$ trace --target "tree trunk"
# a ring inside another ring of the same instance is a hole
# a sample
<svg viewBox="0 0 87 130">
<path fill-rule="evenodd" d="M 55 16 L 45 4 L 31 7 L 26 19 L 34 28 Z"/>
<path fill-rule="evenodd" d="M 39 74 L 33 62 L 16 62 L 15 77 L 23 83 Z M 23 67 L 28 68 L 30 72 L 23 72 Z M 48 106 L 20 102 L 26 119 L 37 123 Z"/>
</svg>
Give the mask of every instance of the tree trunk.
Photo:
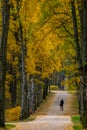
<svg viewBox="0 0 87 130">
<path fill-rule="evenodd" d="M 46 97 L 48 94 L 48 79 L 46 78 L 45 77 L 44 82 L 43 95 L 43 99 L 46 99 Z"/>
<path fill-rule="evenodd" d="M 11 81 L 9 85 L 9 91 L 11 95 L 11 102 L 12 108 L 16 106 L 16 88 L 17 90 L 16 81 L 16 76 L 14 74 L 14 81 Z"/>
<path fill-rule="evenodd" d="M 79 101 L 80 99 L 79 103 L 80 101 L 80 107 L 78 107 L 82 110 L 78 110 L 82 113 L 80 114 L 83 115 L 83 72 L 82 59 L 81 51 L 80 46 L 78 32 L 77 20 L 76 13 L 75 4 L 74 0 L 71 2 L 71 6 L 72 16 L 73 22 L 74 36 L 76 48 L 76 55 L 78 66 L 79 73 L 80 79 L 80 89 L 79 87 L 80 91 L 80 96 Z"/>
<path fill-rule="evenodd" d="M 83 80 L 83 112 L 82 119 L 83 127 L 86 128 L 87 128 L 87 0 L 83 0 L 82 3 L 83 1 L 81 11 L 81 30 L 82 28 L 81 33 L 81 40 L 82 52 L 83 66 L 83 78 L 82 76 Z"/>
<path fill-rule="evenodd" d="M 77 21 L 76 14 L 75 4 L 74 0 L 71 2 L 71 6 L 72 16 L 73 22 L 74 36 L 76 48 L 76 54 L 77 58 L 76 56 L 78 64 L 78 69 L 81 70 L 82 70 L 82 58 L 81 53 L 79 40 L 78 31 Z"/>
<path fill-rule="evenodd" d="M 43 98 L 45 101 L 46 97 L 46 86 L 44 84 L 43 93 Z"/>
<path fill-rule="evenodd" d="M 17 78 L 16 80 L 16 74 L 14 69 L 12 65 L 13 64 L 8 64 L 8 68 L 7 66 L 8 72 L 11 76 L 12 75 L 13 80 L 11 82 L 10 80 L 9 87 L 9 91 L 11 95 L 11 103 L 12 107 L 15 107 L 16 105 L 16 95 L 17 83 L 16 84 L 17 80 L 16 82 Z M 14 58 L 13 57 L 13 59 L 14 59 Z"/>
<path fill-rule="evenodd" d="M 34 81 L 34 77 L 32 75 L 31 82 L 31 113 L 34 113 L 36 109 L 36 91 Z"/>
<path fill-rule="evenodd" d="M 28 76 L 27 83 L 27 97 L 28 109 L 28 115 L 30 118 L 30 108 L 31 96 L 30 83 L 30 78 Z"/>
<path fill-rule="evenodd" d="M 20 37 L 21 51 L 21 112 L 20 119 L 23 119 L 21 120 L 29 118 L 28 117 L 28 111 L 27 106 L 28 108 L 27 103 L 27 84 L 26 80 L 25 67 L 25 57 L 24 59 L 25 55 L 23 54 L 25 54 L 24 50 L 24 46 L 23 33 L 21 22 L 20 24 L 19 22 L 20 26 Z"/>
<path fill-rule="evenodd" d="M 77 46 L 76 45 L 77 51 L 77 56 L 78 60 L 77 60 L 78 62 L 80 74 L 81 83 L 80 84 L 80 95 L 81 99 L 80 97 L 81 101 L 80 103 L 81 105 L 81 120 L 84 128 L 87 128 L 87 0 L 80 1 L 83 2 L 79 4 L 81 5 L 79 12 L 80 13 L 81 27 L 81 42 L 82 56 L 80 50 L 78 45 L 79 45 L 78 35 L 76 34 L 78 34 L 76 30 L 77 27 L 76 22 L 77 24 L 76 19 L 76 14 L 75 5 L 74 1 L 71 2 L 72 12 L 73 19 L 74 31 L 76 44 Z"/>
<path fill-rule="evenodd" d="M 38 84 L 37 87 L 37 106 L 41 106 L 40 105 L 42 101 L 42 86 Z"/>
<path fill-rule="evenodd" d="M 2 12 L 2 33 L 0 47 L 0 127 L 4 127 L 5 125 L 5 87 L 6 73 L 6 53 L 7 45 L 7 41 L 9 26 L 10 9 L 9 0 L 5 0 L 3 1 Z"/>
</svg>

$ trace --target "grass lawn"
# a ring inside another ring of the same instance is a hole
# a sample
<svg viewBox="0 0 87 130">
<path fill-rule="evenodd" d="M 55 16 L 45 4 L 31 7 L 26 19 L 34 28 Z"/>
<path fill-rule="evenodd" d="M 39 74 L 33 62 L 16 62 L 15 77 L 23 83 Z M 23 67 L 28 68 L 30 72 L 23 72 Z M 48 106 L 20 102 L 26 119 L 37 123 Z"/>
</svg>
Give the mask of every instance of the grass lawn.
<svg viewBox="0 0 87 130">
<path fill-rule="evenodd" d="M 14 125 L 10 124 L 6 124 L 5 128 L 1 128 L 0 126 L 0 130 L 10 130 L 14 127 L 16 127 Z"/>
<path fill-rule="evenodd" d="M 82 126 L 80 120 L 80 116 L 78 115 L 74 115 L 76 116 L 72 116 L 72 122 L 75 124 L 73 126 L 74 130 L 82 130 Z"/>
</svg>

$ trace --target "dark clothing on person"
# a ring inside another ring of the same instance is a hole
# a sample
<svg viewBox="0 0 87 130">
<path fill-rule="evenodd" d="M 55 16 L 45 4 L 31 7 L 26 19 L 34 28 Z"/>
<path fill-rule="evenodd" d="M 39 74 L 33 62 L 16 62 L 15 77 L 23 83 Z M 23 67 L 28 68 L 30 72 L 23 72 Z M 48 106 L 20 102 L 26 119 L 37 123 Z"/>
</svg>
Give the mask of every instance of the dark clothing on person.
<svg viewBox="0 0 87 130">
<path fill-rule="evenodd" d="M 63 106 L 64 103 L 63 98 L 60 102 L 60 106 Z"/>
<path fill-rule="evenodd" d="M 63 107 L 64 103 L 63 98 L 60 102 L 60 107 L 62 111 L 63 109 Z"/>
</svg>

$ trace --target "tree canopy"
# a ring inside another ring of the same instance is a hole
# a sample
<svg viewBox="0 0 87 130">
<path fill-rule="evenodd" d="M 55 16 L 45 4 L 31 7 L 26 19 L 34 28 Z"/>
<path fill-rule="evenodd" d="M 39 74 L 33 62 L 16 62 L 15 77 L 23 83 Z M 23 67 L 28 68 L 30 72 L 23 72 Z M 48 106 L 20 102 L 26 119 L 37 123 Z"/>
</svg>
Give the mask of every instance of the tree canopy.
<svg viewBox="0 0 87 130">
<path fill-rule="evenodd" d="M 75 89 L 79 90 L 79 95 L 81 99 L 80 105 L 80 109 L 83 126 L 87 127 L 84 120 L 86 120 L 87 116 L 84 117 L 87 106 L 85 103 L 87 104 L 86 92 L 87 86 L 86 80 L 87 74 L 87 52 L 86 54 L 87 46 L 87 16 L 86 18 L 87 11 L 86 7 L 87 3 L 86 0 L 81 1 L 81 0 L 49 0 L 16 0 L 18 1 L 12 0 L 2 0 L 0 3 L 0 11 L 2 12 L 2 16 L 0 13 L 0 96 L 0 119 L 1 121 L 0 126 L 5 126 L 5 101 L 10 99 L 12 107 L 19 105 L 21 109 L 20 114 L 20 119 L 27 119 L 30 113 L 35 111 L 37 107 L 41 103 L 43 99 L 45 99 L 48 92 L 49 87 L 52 83 L 53 78 L 54 74 L 58 81 L 60 74 L 64 77 L 60 84 L 67 85 L 69 89 Z"/>
</svg>

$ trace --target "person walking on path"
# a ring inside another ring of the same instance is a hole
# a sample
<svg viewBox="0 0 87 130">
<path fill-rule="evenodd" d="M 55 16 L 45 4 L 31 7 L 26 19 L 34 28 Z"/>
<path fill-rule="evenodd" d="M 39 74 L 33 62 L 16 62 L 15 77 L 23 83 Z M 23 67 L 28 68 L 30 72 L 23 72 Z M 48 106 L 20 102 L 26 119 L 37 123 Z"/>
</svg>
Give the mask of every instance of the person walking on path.
<svg viewBox="0 0 87 130">
<path fill-rule="evenodd" d="M 64 102 L 63 98 L 60 102 L 60 110 L 63 110 Z"/>
</svg>

